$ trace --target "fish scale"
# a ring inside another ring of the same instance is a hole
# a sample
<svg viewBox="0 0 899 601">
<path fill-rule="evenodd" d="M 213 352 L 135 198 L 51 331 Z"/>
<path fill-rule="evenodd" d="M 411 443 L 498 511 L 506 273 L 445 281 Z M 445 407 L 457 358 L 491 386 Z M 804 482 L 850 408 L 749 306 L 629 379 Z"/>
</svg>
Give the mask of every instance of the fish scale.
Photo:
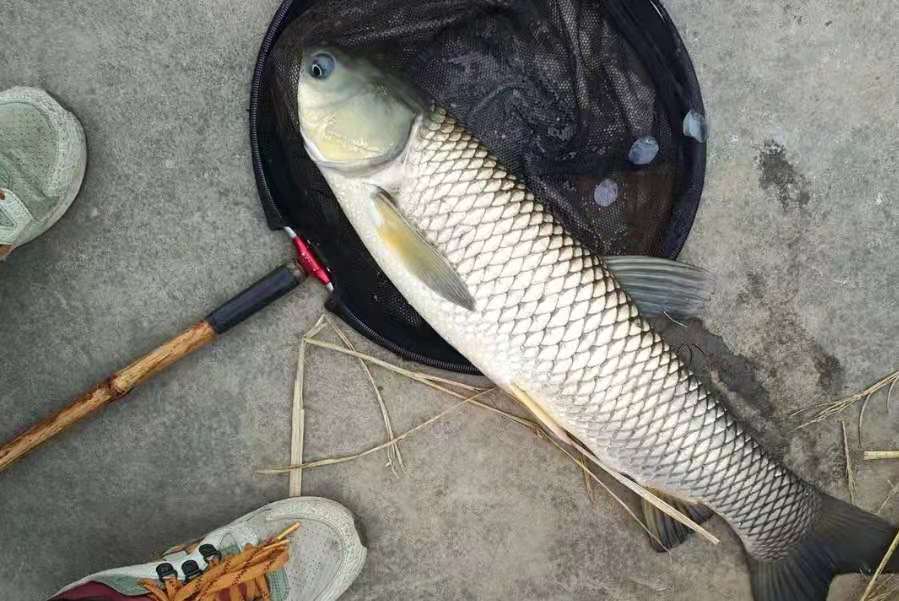
<svg viewBox="0 0 899 601">
<path fill-rule="evenodd" d="M 411 138 L 404 165 L 404 183 L 397 195 L 398 207 L 451 262 L 477 301 L 473 313 L 435 298 L 446 318 L 429 320 L 456 347 L 477 359 L 479 352 L 466 347 L 489 336 L 492 364 L 505 365 L 489 374 L 499 381 L 511 381 L 525 390 L 600 457 L 641 482 L 685 498 L 700 500 L 726 519 L 740 535 L 751 554 L 760 559 L 778 559 L 806 531 L 819 503 L 818 492 L 766 454 L 705 388 L 646 321 L 600 260 L 579 244 L 483 146 L 441 108 L 427 114 Z"/>
</svg>

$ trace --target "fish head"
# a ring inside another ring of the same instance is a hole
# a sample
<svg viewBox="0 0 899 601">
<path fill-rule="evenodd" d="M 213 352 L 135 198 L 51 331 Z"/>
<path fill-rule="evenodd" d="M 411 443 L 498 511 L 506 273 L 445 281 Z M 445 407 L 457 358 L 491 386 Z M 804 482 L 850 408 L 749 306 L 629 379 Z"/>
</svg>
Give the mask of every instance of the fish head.
<svg viewBox="0 0 899 601">
<path fill-rule="evenodd" d="M 424 104 L 419 95 L 405 83 L 377 67 L 365 58 L 336 48 L 314 47 L 303 50 L 297 92 L 298 112 L 301 130 L 307 150 L 318 165 L 342 171 L 349 171 L 383 164 L 399 156 L 405 148 L 415 121 L 423 111 Z"/>
</svg>

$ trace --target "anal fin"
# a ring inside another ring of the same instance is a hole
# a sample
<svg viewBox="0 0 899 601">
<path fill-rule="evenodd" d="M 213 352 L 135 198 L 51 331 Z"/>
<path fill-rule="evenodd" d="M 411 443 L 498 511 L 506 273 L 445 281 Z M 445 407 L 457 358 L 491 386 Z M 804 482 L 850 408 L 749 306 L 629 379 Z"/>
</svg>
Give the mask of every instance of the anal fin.
<svg viewBox="0 0 899 601">
<path fill-rule="evenodd" d="M 658 552 L 667 552 L 686 540 L 692 532 L 690 528 L 658 510 L 657 508 L 644 499 L 641 500 L 645 526 L 656 538 L 650 537 L 650 542 L 654 550 Z M 712 511 L 701 504 L 683 500 L 658 490 L 651 490 L 654 494 L 700 525 L 714 515 Z"/>
</svg>

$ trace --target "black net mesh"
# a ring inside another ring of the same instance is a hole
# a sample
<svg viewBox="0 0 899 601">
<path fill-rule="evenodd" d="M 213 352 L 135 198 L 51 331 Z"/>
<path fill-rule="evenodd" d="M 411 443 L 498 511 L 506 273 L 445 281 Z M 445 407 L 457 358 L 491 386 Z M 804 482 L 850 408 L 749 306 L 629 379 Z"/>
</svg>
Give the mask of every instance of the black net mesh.
<svg viewBox="0 0 899 601">
<path fill-rule="evenodd" d="M 395 70 L 455 116 L 543 201 L 577 238 L 601 255 L 637 254 L 676 257 L 689 232 L 702 190 L 705 162 L 705 145 L 683 133 L 686 114 L 702 115 L 704 109 L 693 69 L 679 36 L 661 6 L 652 0 L 372 0 L 348 3 L 344 0 L 293 1 L 282 5 L 268 33 L 257 67 L 251 110 L 251 131 L 257 180 L 270 227 L 291 226 L 309 241 L 332 273 L 335 289 L 328 307 L 375 341 L 415 360 L 450 369 L 469 371 L 470 365 L 429 328 L 381 272 L 354 233 L 320 173 L 306 154 L 297 128 L 296 69 L 303 46 L 325 44 L 364 52 L 383 66 Z"/>
</svg>

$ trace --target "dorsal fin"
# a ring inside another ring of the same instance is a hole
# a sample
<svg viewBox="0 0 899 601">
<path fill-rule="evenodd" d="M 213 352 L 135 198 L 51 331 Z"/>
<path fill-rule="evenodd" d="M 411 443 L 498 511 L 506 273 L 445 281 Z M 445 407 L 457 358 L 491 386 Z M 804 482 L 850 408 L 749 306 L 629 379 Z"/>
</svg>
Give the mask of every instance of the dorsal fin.
<svg viewBox="0 0 899 601">
<path fill-rule="evenodd" d="M 686 318 L 699 317 L 710 295 L 712 282 L 709 272 L 689 264 L 656 257 L 640 256 L 611 256 L 604 258 L 604 263 L 619 284 L 623 287 L 642 313 L 647 316 L 664 314 Z"/>
</svg>

